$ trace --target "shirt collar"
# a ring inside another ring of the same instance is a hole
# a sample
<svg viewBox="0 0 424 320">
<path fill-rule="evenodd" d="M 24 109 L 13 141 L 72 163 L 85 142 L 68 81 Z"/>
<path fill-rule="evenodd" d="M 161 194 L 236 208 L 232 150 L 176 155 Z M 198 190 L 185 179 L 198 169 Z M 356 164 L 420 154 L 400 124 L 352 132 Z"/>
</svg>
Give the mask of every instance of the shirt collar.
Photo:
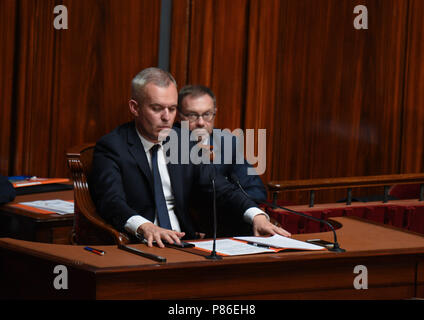
<svg viewBox="0 0 424 320">
<path fill-rule="evenodd" d="M 154 143 L 148 140 L 141 135 L 137 128 L 136 127 L 136 131 L 139 138 L 142 143 L 144 150 L 146 153 L 150 151 L 150 150 L 156 143 Z M 163 144 L 159 143 L 158 144 L 162 145 Z"/>
</svg>

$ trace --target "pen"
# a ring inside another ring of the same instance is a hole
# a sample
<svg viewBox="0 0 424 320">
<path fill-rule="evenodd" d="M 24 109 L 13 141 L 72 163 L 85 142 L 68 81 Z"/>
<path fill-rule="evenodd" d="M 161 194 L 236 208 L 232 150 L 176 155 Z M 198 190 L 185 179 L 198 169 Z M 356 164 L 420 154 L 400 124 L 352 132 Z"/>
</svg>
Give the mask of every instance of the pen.
<svg viewBox="0 0 424 320">
<path fill-rule="evenodd" d="M 166 258 L 160 256 L 145 252 L 142 251 L 125 245 L 118 245 L 118 248 L 129 252 L 146 258 L 159 262 L 166 262 Z"/>
<path fill-rule="evenodd" d="M 269 246 L 254 242 L 247 242 L 247 244 L 252 245 L 258 247 L 265 248 L 269 249 L 270 248 Z"/>
<path fill-rule="evenodd" d="M 91 252 L 96 254 L 104 256 L 103 255 L 106 253 L 102 250 L 96 249 L 89 247 L 84 247 L 84 249 Z"/>
</svg>

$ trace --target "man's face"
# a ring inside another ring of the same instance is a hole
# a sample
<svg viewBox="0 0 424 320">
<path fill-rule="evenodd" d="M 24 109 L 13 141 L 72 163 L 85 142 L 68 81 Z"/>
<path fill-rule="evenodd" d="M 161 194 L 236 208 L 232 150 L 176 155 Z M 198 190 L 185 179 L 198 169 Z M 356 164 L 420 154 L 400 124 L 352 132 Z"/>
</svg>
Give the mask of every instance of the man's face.
<svg viewBox="0 0 424 320">
<path fill-rule="evenodd" d="M 192 130 L 198 129 L 202 131 L 206 131 L 209 135 L 212 133 L 214 126 L 214 115 L 213 115 L 216 111 L 212 98 L 207 94 L 201 96 L 193 97 L 189 95 L 185 97 L 182 101 L 180 116 L 180 120 L 185 121 L 189 121 L 189 129 Z M 208 115 L 213 117 L 209 120 L 204 120 Z M 196 118 L 197 116 L 197 120 L 193 120 Z M 203 115 L 203 117 L 200 116 Z"/>
<path fill-rule="evenodd" d="M 141 135 L 152 142 L 156 143 L 165 137 L 159 137 L 160 130 L 165 130 L 165 132 L 169 132 L 173 125 L 175 119 L 178 101 L 178 93 L 175 85 L 172 83 L 166 88 L 157 86 L 152 83 L 148 83 L 144 88 L 144 97 L 145 97 L 141 103 L 130 99 L 130 112 L 134 115 L 137 128 Z"/>
</svg>

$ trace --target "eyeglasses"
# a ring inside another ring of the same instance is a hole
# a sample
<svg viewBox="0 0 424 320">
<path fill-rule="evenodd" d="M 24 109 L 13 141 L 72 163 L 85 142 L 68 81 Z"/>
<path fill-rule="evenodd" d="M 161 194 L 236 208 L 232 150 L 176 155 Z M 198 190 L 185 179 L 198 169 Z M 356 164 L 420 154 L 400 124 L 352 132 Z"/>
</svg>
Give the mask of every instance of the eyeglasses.
<svg viewBox="0 0 424 320">
<path fill-rule="evenodd" d="M 196 113 L 188 113 L 186 114 L 180 111 L 180 113 L 186 117 L 189 121 L 189 122 L 193 122 L 197 121 L 201 116 L 203 120 L 208 122 L 212 120 L 215 116 L 216 113 L 211 111 L 203 113 L 204 114 L 200 115 Z"/>
</svg>

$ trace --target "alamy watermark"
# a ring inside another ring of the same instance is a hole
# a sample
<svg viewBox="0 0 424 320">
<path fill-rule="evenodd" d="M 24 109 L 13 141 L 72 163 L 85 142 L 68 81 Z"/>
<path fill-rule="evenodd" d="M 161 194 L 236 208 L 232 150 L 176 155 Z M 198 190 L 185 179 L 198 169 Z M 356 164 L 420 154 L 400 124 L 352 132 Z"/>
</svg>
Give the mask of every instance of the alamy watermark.
<svg viewBox="0 0 424 320">
<path fill-rule="evenodd" d="M 56 265 L 53 271 L 54 274 L 58 274 L 54 279 L 53 281 L 53 285 L 56 290 L 67 290 L 68 288 L 68 271 L 66 266 L 62 265 Z"/>
<path fill-rule="evenodd" d="M 173 129 L 166 129 L 161 131 L 159 135 L 159 140 L 166 141 L 163 145 L 166 163 L 177 164 L 242 164 L 246 161 L 252 166 L 247 169 L 247 175 L 260 175 L 264 173 L 266 169 L 266 129 L 257 129 L 257 139 L 255 139 L 256 129 L 247 129 L 244 131 L 241 129 L 236 129 L 232 131 L 228 129 L 213 129 L 213 142 L 209 140 L 210 136 L 203 130 L 197 130 L 189 131 L 189 121 L 182 121 L 180 135 Z M 257 152 L 255 152 L 255 146 L 257 146 Z M 198 143 L 193 145 L 193 141 Z M 214 154 L 211 158 L 211 152 Z M 254 141 L 257 140 L 257 145 Z"/>
<path fill-rule="evenodd" d="M 53 13 L 58 15 L 54 17 L 53 25 L 56 30 L 67 29 L 68 29 L 68 11 L 66 6 L 64 5 L 58 5 L 54 7 Z"/>
<path fill-rule="evenodd" d="M 366 6 L 364 5 L 358 5 L 354 7 L 353 13 L 358 15 L 354 18 L 353 24 L 355 29 L 359 30 L 362 29 L 368 29 L 368 10 Z"/>
<path fill-rule="evenodd" d="M 354 278 L 353 285 L 356 290 L 359 290 L 368 289 L 368 270 L 366 266 L 362 265 L 356 265 L 354 268 L 353 272 L 358 275 Z"/>
<path fill-rule="evenodd" d="M 56 15 L 53 22 L 53 25 L 56 30 L 68 29 L 68 8 L 64 5 L 58 5 L 54 7 L 53 13 Z M 358 15 L 354 19 L 353 24 L 355 29 L 359 30 L 362 29 L 368 29 L 368 8 L 364 5 L 356 5 L 354 8 L 353 13 Z"/>
</svg>

